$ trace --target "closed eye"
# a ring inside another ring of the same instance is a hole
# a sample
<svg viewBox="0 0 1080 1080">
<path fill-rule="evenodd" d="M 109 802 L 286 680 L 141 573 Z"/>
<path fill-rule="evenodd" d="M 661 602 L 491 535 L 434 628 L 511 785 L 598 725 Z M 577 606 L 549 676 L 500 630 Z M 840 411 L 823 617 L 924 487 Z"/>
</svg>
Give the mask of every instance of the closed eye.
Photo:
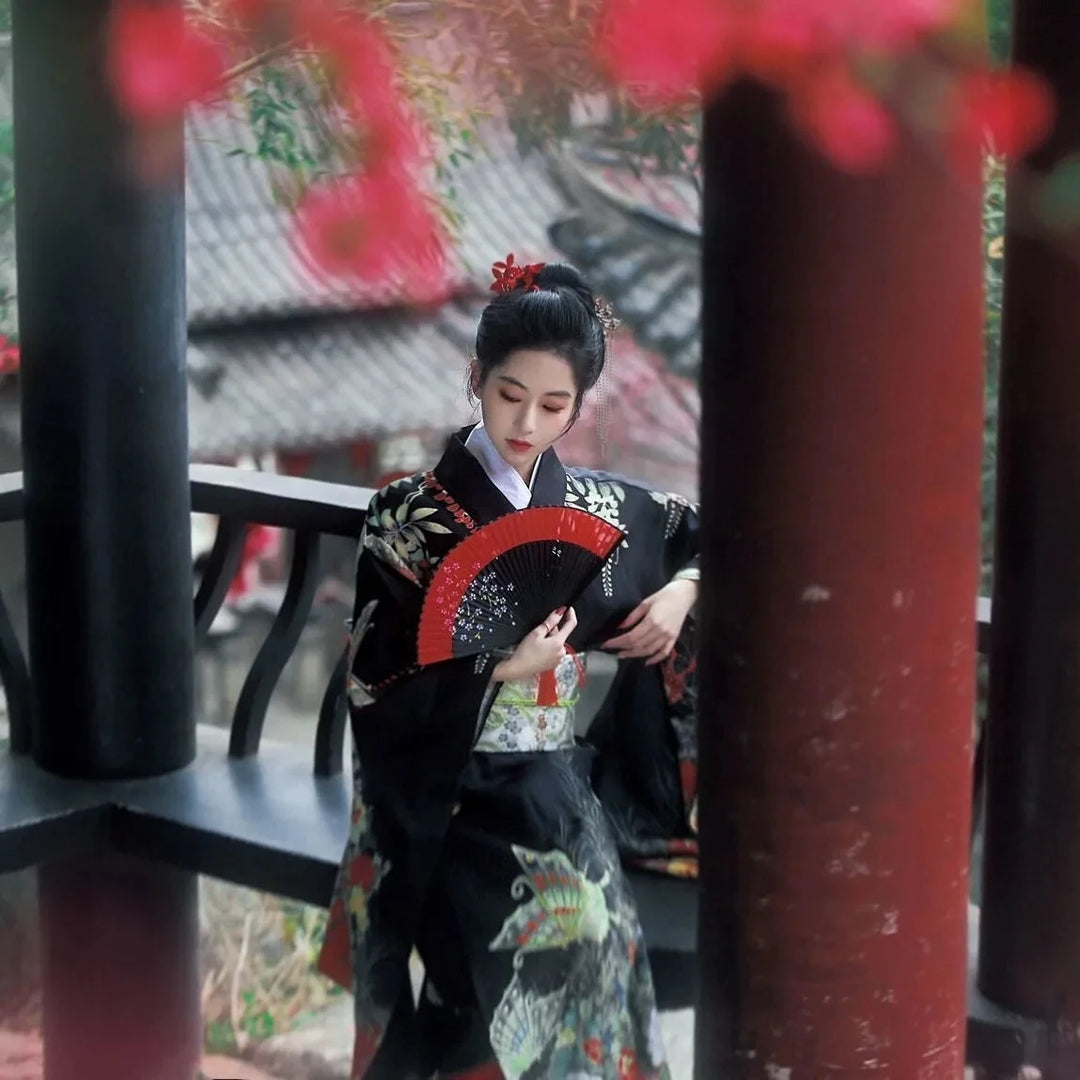
<svg viewBox="0 0 1080 1080">
<path fill-rule="evenodd" d="M 512 403 L 519 403 L 522 399 L 517 397 L 513 397 L 505 392 L 500 390 L 500 397 L 505 401 Z"/>
<path fill-rule="evenodd" d="M 565 406 L 560 406 L 544 405 L 543 408 L 548 412 L 552 414 L 557 414 L 561 413 L 565 411 Z"/>
</svg>

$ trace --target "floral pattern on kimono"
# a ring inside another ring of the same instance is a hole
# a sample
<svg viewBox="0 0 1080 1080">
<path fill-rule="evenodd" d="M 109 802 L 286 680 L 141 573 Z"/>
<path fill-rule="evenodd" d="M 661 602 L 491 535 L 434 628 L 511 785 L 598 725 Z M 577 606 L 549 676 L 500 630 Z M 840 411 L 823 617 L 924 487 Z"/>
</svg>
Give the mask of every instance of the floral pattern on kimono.
<svg viewBox="0 0 1080 1080">
<path fill-rule="evenodd" d="M 320 970 L 339 984 L 350 988 L 355 998 L 355 1013 L 359 1020 L 354 1037 L 353 1077 L 363 1077 L 375 1056 L 384 1029 L 389 1021 L 390 1010 L 381 1007 L 372 1000 L 365 981 L 357 978 L 351 963 L 353 942 L 362 939 L 369 927 L 368 903 L 391 869 L 391 863 L 378 852 L 371 826 L 371 811 L 362 798 L 357 779 L 350 821 L 350 830 L 341 870 L 337 878 L 329 912 L 327 935 L 320 957 Z"/>
<path fill-rule="evenodd" d="M 357 593 L 349 645 L 348 696 L 355 748 L 353 821 L 333 899 L 320 967 L 356 995 L 355 1080 L 363 1078 L 382 1049 L 406 987 L 409 948 L 440 949 L 440 937 L 425 936 L 424 905 L 444 896 L 454 912 L 491 1045 L 505 1074 L 515 1080 L 667 1080 L 647 953 L 609 820 L 589 784 L 592 752 L 573 739 L 573 706 L 579 675 L 576 663 L 563 662 L 557 672 L 557 706 L 539 708 L 531 681 L 489 688 L 492 657 L 457 663 L 444 675 L 416 664 L 416 633 L 425 587 L 443 557 L 472 530 L 512 510 L 465 447 L 461 432 L 435 470 L 395 482 L 375 495 L 369 508 L 357 565 Z M 688 510 L 619 479 L 582 470 L 565 471 L 551 451 L 542 456 L 534 482 L 534 505 L 580 505 L 626 529 L 627 539 L 606 573 L 581 599 L 575 650 L 593 648 L 630 609 L 694 559 L 693 520 Z M 555 889 L 573 891 L 580 904 L 552 903 Z M 411 833 L 416 808 L 426 816 Z"/>
<path fill-rule="evenodd" d="M 589 476 L 585 474 L 567 472 L 566 505 L 582 509 L 627 532 L 627 527 L 622 518 L 622 510 L 626 497 L 625 487 L 614 478 Z M 601 577 L 605 593 L 610 598 L 614 593 L 614 573 L 619 560 L 619 551 L 629 545 L 628 535 L 605 564 L 601 572 Z"/>
<path fill-rule="evenodd" d="M 574 707 L 583 673 L 583 662 L 578 657 L 569 655 L 563 658 L 556 670 L 557 703 L 553 706 L 538 706 L 539 677 L 503 684 L 494 699 L 475 749 L 482 752 L 532 752 L 554 747 L 574 745 Z"/>
<path fill-rule="evenodd" d="M 680 877 L 697 877 L 697 699 L 696 618 L 691 612 L 670 656 L 660 666 L 666 717 L 674 741 L 684 836 L 646 836 L 652 829 L 635 819 L 633 806 L 612 806 L 613 823 L 626 859 L 635 865 Z M 628 532 L 618 553 L 633 553 L 640 541 L 632 524 L 640 515 L 627 515 L 626 501 L 642 491 L 638 486 L 609 475 L 569 470 L 567 502 L 592 512 Z M 696 531 L 696 507 L 682 495 L 648 490 L 646 494 L 661 516 L 662 541 L 676 549 L 685 547 L 687 560 L 679 566 L 665 566 L 665 580 L 683 579 L 696 581 L 700 579 L 696 542 L 686 543 L 685 534 Z M 604 593 L 612 596 L 618 581 L 618 558 L 609 560 L 603 578 Z"/>
<path fill-rule="evenodd" d="M 618 866 L 611 862 L 595 881 L 562 850 L 539 852 L 515 846 L 513 852 L 523 870 L 510 889 L 517 904 L 489 948 L 512 951 L 514 974 L 492 1019 L 490 1041 L 507 1080 L 537 1077 L 587 1076 L 590 1080 L 671 1080 L 665 1060 L 658 1015 L 647 970 L 643 971 L 644 942 Z M 576 955 L 566 985 L 546 994 L 530 983 L 526 959 L 548 950 L 572 950 Z"/>
</svg>

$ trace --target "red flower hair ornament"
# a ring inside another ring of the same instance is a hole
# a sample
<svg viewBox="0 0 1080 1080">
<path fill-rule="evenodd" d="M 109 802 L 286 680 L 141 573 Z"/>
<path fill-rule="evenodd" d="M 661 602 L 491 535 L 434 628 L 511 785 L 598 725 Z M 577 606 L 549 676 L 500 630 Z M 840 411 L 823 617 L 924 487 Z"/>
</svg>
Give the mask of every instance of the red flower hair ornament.
<svg viewBox="0 0 1080 1080">
<path fill-rule="evenodd" d="M 540 287 L 534 279 L 543 270 L 546 264 L 542 263 L 516 265 L 514 253 L 509 253 L 504 261 L 498 261 L 493 264 L 492 269 L 494 280 L 490 287 L 491 291 L 497 293 L 508 293 L 520 288 L 524 291 L 539 291 Z"/>
</svg>

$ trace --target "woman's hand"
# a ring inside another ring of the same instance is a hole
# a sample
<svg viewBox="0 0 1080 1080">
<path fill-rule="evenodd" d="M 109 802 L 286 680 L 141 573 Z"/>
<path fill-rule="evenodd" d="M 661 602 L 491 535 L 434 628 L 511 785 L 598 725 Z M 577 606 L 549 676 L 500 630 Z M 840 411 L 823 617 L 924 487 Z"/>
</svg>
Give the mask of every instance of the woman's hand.
<svg viewBox="0 0 1080 1080">
<path fill-rule="evenodd" d="M 521 680 L 555 669 L 566 654 L 566 641 L 577 625 L 577 618 L 573 608 L 553 612 L 543 623 L 528 634 L 519 644 L 512 655 L 495 666 L 492 677 L 495 681 L 504 682 Z"/>
<path fill-rule="evenodd" d="M 627 631 L 605 642 L 601 648 L 615 652 L 620 659 L 645 658 L 647 667 L 658 664 L 671 653 L 687 616 L 697 597 L 697 581 L 680 579 L 673 581 L 640 603 L 620 625 L 619 629 Z"/>
</svg>

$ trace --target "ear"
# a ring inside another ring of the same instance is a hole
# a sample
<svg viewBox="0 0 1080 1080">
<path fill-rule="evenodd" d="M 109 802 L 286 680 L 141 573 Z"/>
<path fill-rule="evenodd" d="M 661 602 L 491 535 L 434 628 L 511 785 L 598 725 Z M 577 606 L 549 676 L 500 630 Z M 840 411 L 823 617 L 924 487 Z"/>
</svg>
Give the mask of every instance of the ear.
<svg viewBox="0 0 1080 1080">
<path fill-rule="evenodd" d="M 473 397 L 479 400 L 483 382 L 482 373 L 477 360 L 475 358 L 470 361 L 469 370 L 469 388 Z"/>
</svg>

